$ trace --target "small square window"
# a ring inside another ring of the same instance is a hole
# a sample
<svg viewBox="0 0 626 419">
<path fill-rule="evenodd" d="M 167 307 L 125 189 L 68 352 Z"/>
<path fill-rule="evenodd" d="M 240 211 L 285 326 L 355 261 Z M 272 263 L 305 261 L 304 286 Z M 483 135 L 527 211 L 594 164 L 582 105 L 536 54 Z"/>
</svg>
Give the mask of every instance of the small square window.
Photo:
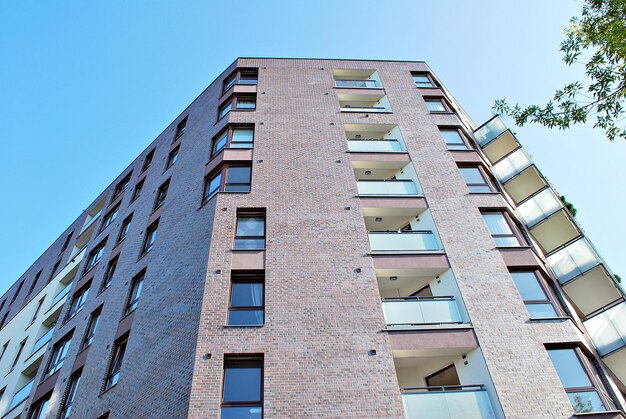
<svg viewBox="0 0 626 419">
<path fill-rule="evenodd" d="M 483 213 L 482 216 L 494 240 L 497 247 L 514 247 L 521 246 L 519 239 L 514 233 L 510 222 L 504 212 L 494 212 L 492 213 Z"/>
<path fill-rule="evenodd" d="M 470 150 L 464 138 L 461 133 L 460 129 L 456 128 L 440 128 L 440 132 L 449 150 Z"/>
<path fill-rule="evenodd" d="M 226 147 L 228 142 L 228 133 L 229 135 L 228 129 L 217 136 L 213 141 L 212 152 L 212 156 L 213 156 L 217 155 L 220 151 Z"/>
<path fill-rule="evenodd" d="M 236 84 L 237 80 L 237 72 L 235 72 L 232 74 L 224 80 L 223 86 L 222 93 L 224 93 L 230 89 L 230 88 Z"/>
<path fill-rule="evenodd" d="M 412 73 L 412 76 L 416 87 L 419 88 L 432 88 L 436 87 L 429 75 L 426 73 Z"/>
<path fill-rule="evenodd" d="M 254 136 L 254 128 L 234 128 L 232 132 L 232 136 L 230 148 L 253 148 Z"/>
<path fill-rule="evenodd" d="M 430 99 L 425 99 L 425 102 L 430 113 L 444 113 L 449 112 L 449 111 L 444 102 L 442 99 L 434 98 L 428 98 Z"/>
<path fill-rule="evenodd" d="M 540 280 L 535 272 L 530 271 L 528 272 L 512 272 L 511 275 L 524 302 L 529 312 L 531 318 L 551 318 L 558 317 L 554 307 L 549 299 L 543 286 L 541 285 Z"/>
<path fill-rule="evenodd" d="M 215 174 L 206 178 L 205 180 L 205 184 L 203 196 L 203 203 L 209 200 L 219 192 L 221 187 L 222 176 L 222 172 L 220 171 Z"/>
<path fill-rule="evenodd" d="M 459 169 L 463 177 L 468 188 L 470 193 L 488 193 L 493 191 L 484 174 L 479 167 L 460 167 Z"/>
<path fill-rule="evenodd" d="M 226 180 L 224 188 L 225 192 L 250 192 L 251 176 L 251 166 L 228 166 L 226 169 Z"/>
</svg>

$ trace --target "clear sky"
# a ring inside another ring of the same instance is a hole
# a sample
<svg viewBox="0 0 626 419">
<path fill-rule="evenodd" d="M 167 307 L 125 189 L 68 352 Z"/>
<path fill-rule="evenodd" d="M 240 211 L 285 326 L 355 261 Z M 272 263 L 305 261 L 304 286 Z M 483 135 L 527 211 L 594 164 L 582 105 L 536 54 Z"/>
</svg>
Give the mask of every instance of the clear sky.
<svg viewBox="0 0 626 419">
<path fill-rule="evenodd" d="M 0 2 L 0 294 L 5 291 L 115 177 L 237 56 L 251 56 L 426 60 L 478 125 L 490 117 L 494 99 L 502 97 L 523 103 L 546 100 L 557 87 L 583 72 L 565 68 L 558 48 L 569 19 L 580 10 L 581 0 L 529 0 L 521 2 L 441 0 L 437 1 L 245 0 L 234 2 L 197 0 L 181 1 L 71 1 L 45 2 L 24 0 Z M 626 165 L 626 141 L 609 143 L 601 132 L 585 127 L 559 132 L 536 127 L 514 129 L 545 175 L 579 210 L 578 220 L 613 270 L 626 278 L 626 260 L 623 249 Z"/>
</svg>

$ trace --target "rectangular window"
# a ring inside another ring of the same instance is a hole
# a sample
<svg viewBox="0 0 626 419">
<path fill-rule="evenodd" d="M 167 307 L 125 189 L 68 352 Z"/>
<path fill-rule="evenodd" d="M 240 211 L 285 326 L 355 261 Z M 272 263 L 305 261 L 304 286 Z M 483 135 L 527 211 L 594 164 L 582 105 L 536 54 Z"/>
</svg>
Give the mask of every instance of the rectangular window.
<svg viewBox="0 0 626 419">
<path fill-rule="evenodd" d="M 238 84 L 252 85 L 256 85 L 258 82 L 258 69 L 241 69 L 239 73 L 239 79 Z"/>
<path fill-rule="evenodd" d="M 240 356 L 225 356 L 224 361 L 224 368 L 223 387 L 221 409 L 221 417 L 225 419 L 231 418 L 262 419 L 263 394 L 263 360 L 262 356 L 252 356 L 248 357 Z"/>
<path fill-rule="evenodd" d="M 100 260 L 104 252 L 105 247 L 106 243 L 106 238 L 92 250 L 89 254 L 85 268 L 84 272 L 87 272 L 93 268 Z"/>
<path fill-rule="evenodd" d="M 227 166 L 226 169 L 226 179 L 224 187 L 224 191 L 229 192 L 250 192 L 251 184 L 251 166 Z"/>
<path fill-rule="evenodd" d="M 67 321 L 73 317 L 81 311 L 87 299 L 89 292 L 89 284 L 75 293 L 72 299 L 66 320 Z"/>
<path fill-rule="evenodd" d="M 70 417 L 72 405 L 76 397 L 76 395 L 80 381 L 80 378 L 82 373 L 82 369 L 73 374 L 70 378 L 65 399 L 62 405 L 59 418 L 62 419 L 66 419 Z"/>
<path fill-rule="evenodd" d="M 106 379 L 105 386 L 105 390 L 110 388 L 118 383 L 126 349 L 128 340 L 128 334 L 126 336 L 118 340 L 114 345 L 113 351 L 113 355 L 109 370 Z"/>
<path fill-rule="evenodd" d="M 44 378 L 48 378 L 62 367 L 65 359 L 69 350 L 71 342 L 71 334 L 64 337 L 56 343 L 53 347 L 52 353 L 45 373 Z"/>
<path fill-rule="evenodd" d="M 155 210 L 160 207 L 164 203 L 168 192 L 170 181 L 169 179 L 161 185 L 158 190 L 157 193 L 154 206 L 154 210 Z"/>
<path fill-rule="evenodd" d="M 241 128 L 234 128 L 232 131 L 232 136 L 230 146 L 232 148 L 253 148 L 254 136 L 254 128 L 250 127 L 250 128 L 239 127 Z"/>
<path fill-rule="evenodd" d="M 62 254 L 67 248 L 74 232 L 75 231 L 71 231 L 66 237 L 63 245 L 61 251 L 60 249 L 60 254 Z"/>
<path fill-rule="evenodd" d="M 155 149 L 153 149 L 146 155 L 142 168 L 142 173 L 146 171 L 150 166 L 153 160 L 155 152 Z"/>
<path fill-rule="evenodd" d="M 37 306 L 36 308 L 29 324 L 29 326 L 35 323 L 35 322 L 43 304 L 45 297 L 38 301 Z"/>
<path fill-rule="evenodd" d="M 220 171 L 215 174 L 207 176 L 205 179 L 205 185 L 203 195 L 203 202 L 206 202 L 219 192 L 221 187 L 222 179 L 222 172 Z"/>
<path fill-rule="evenodd" d="M 237 326 L 260 326 L 264 324 L 264 277 L 263 272 L 254 273 L 232 272 L 231 277 L 230 303 L 228 317 L 228 325 Z"/>
<path fill-rule="evenodd" d="M 38 282 L 43 271 L 44 270 L 40 270 L 36 275 L 30 287 L 27 295 L 30 295 L 34 290 Z M 1 311 L 1 306 L 0 309 Z"/>
<path fill-rule="evenodd" d="M 432 88 L 436 87 L 431 78 L 427 73 L 412 73 L 412 77 L 417 88 Z"/>
<path fill-rule="evenodd" d="M 139 299 L 142 291 L 145 272 L 142 272 L 132 280 L 131 288 L 126 308 L 125 315 L 129 314 L 131 312 L 137 308 Z"/>
<path fill-rule="evenodd" d="M 30 419 L 45 419 L 49 405 L 50 400 L 52 395 L 52 391 L 50 393 L 31 407 L 31 411 L 28 417 Z"/>
<path fill-rule="evenodd" d="M 232 109 L 233 107 L 233 99 L 230 99 L 230 100 L 219 107 L 218 112 L 218 119 L 220 119 L 227 115 Z"/>
<path fill-rule="evenodd" d="M 224 80 L 222 93 L 224 93 L 230 89 L 230 88 L 236 84 L 237 80 L 237 72 L 235 72 L 232 74 Z"/>
<path fill-rule="evenodd" d="M 157 237 L 158 228 L 158 224 L 159 220 L 155 220 L 147 229 L 146 232 L 146 236 L 145 236 L 141 254 L 142 256 L 146 254 L 152 250 L 155 241 Z"/>
<path fill-rule="evenodd" d="M 527 308 L 531 318 L 553 318 L 558 316 L 555 309 L 548 297 L 536 273 L 532 272 L 512 272 L 511 274 L 519 292 L 521 297 Z"/>
<path fill-rule="evenodd" d="M 485 176 L 482 171 L 479 167 L 460 167 L 459 169 L 464 179 L 470 193 L 487 193 L 492 192 L 491 186 L 487 181 Z"/>
<path fill-rule="evenodd" d="M 449 150 L 470 150 L 459 128 L 440 128 L 440 132 Z"/>
<path fill-rule="evenodd" d="M 223 149 L 227 146 L 229 134 L 229 130 L 227 130 L 217 135 L 213 140 L 212 152 L 212 156 L 216 155 Z"/>
<path fill-rule="evenodd" d="M 133 173 L 130 173 L 122 179 L 116 186 L 113 195 L 113 199 L 117 198 L 124 191 L 125 191 L 128 186 L 130 182 L 131 174 Z"/>
<path fill-rule="evenodd" d="M 16 366 L 17 365 L 20 358 L 21 354 L 22 353 L 27 340 L 28 339 L 24 339 L 20 344 L 19 343 L 18 350 L 15 357 L 10 369 L 10 371 L 13 371 Z"/>
<path fill-rule="evenodd" d="M 131 201 L 132 202 L 133 202 L 140 196 L 143 189 L 145 178 L 143 179 L 137 183 L 134 189 L 133 194 Z"/>
<path fill-rule="evenodd" d="M 437 98 L 429 98 L 424 100 L 430 113 L 445 113 L 450 112 L 443 99 Z"/>
<path fill-rule="evenodd" d="M 607 411 L 596 388 L 592 383 L 590 376 L 581 362 L 579 351 L 573 348 L 568 348 L 564 349 L 548 349 L 548 353 L 565 390 L 576 413 L 597 412 Z"/>
<path fill-rule="evenodd" d="M 15 292 L 12 297 L 10 304 L 11 304 L 16 301 L 17 298 L 19 294 L 20 293 L 24 283 L 24 280 L 21 281 L 23 282 L 20 282 Z"/>
<path fill-rule="evenodd" d="M 59 266 L 61 262 L 59 259 L 53 266 L 53 267 L 47 282 L 48 284 L 53 279 Z"/>
<path fill-rule="evenodd" d="M 256 109 L 256 98 L 253 96 L 239 96 L 235 98 L 236 102 L 236 109 Z"/>
<path fill-rule="evenodd" d="M 81 350 L 89 346 L 93 341 L 95 334 L 100 318 L 102 310 L 102 306 L 97 309 L 91 314 L 87 329 L 81 345 Z"/>
<path fill-rule="evenodd" d="M 244 250 L 265 249 L 265 212 L 238 212 L 237 217 L 236 237 L 235 238 L 234 248 L 240 250 Z"/>
<path fill-rule="evenodd" d="M 116 256 L 116 257 L 109 261 L 103 280 L 101 288 L 101 290 L 103 290 L 107 288 L 111 285 L 112 281 L 118 262 L 119 256 Z"/>
<path fill-rule="evenodd" d="M 168 169 L 178 160 L 179 152 L 180 147 L 178 146 L 171 150 L 169 154 L 166 165 L 166 170 Z"/>
<path fill-rule="evenodd" d="M 184 134 L 188 118 L 189 117 L 186 117 L 177 125 L 174 140 L 175 141 L 180 138 Z"/>
<path fill-rule="evenodd" d="M 105 215 L 100 231 L 102 231 L 105 229 L 114 222 L 117 217 L 119 210 L 120 206 L 119 204 L 111 210 Z"/>
<path fill-rule="evenodd" d="M 512 226 L 504 212 L 498 212 L 496 213 L 483 213 L 482 215 L 493 238 L 497 247 L 513 247 L 521 245 L 518 238 L 513 231 Z"/>
<path fill-rule="evenodd" d="M 118 243 L 125 239 L 127 237 L 130 227 L 132 219 L 133 214 L 131 214 L 123 221 L 121 226 L 117 241 Z"/>
</svg>

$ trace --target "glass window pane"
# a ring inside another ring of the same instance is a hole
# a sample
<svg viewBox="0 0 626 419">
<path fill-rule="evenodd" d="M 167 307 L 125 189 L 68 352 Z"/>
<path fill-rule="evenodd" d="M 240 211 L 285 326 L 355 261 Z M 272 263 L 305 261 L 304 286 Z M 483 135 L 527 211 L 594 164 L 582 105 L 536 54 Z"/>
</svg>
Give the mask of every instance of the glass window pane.
<svg viewBox="0 0 626 419">
<path fill-rule="evenodd" d="M 238 249 L 263 249 L 265 246 L 265 240 L 263 239 L 236 239 L 235 242 L 235 248 Z"/>
<path fill-rule="evenodd" d="M 261 401 L 261 367 L 231 367 L 227 366 L 225 370 L 224 378 L 223 401 L 230 402 Z"/>
<path fill-rule="evenodd" d="M 250 186 L 249 184 L 245 185 L 230 185 L 226 184 L 224 190 L 227 192 L 250 192 Z"/>
<path fill-rule="evenodd" d="M 227 142 L 228 133 L 224 132 L 220 137 L 215 140 L 214 145 L 213 154 L 215 154 L 221 150 L 226 146 Z"/>
<path fill-rule="evenodd" d="M 520 245 L 516 237 L 512 236 L 513 237 L 494 237 L 494 241 L 495 241 L 497 247 L 511 247 L 515 246 L 515 247 Z"/>
<path fill-rule="evenodd" d="M 232 283 L 231 305 L 232 307 L 253 306 L 257 307 L 263 305 L 263 283 Z"/>
<path fill-rule="evenodd" d="M 547 300 L 547 297 L 544 291 L 540 285 L 536 276 L 533 272 L 515 272 L 511 274 L 521 296 L 523 300 Z"/>
<path fill-rule="evenodd" d="M 513 234 L 503 214 L 499 213 L 490 213 L 488 214 L 483 214 L 483 217 L 486 223 L 491 234 Z"/>
<path fill-rule="evenodd" d="M 597 412 L 602 412 L 606 410 L 597 392 L 595 391 L 588 391 L 584 392 L 578 392 L 568 393 L 568 396 L 576 413 Z"/>
<path fill-rule="evenodd" d="M 486 182 L 484 177 L 479 169 L 475 167 L 468 168 L 461 168 L 459 169 L 467 185 L 468 184 L 485 184 Z"/>
<path fill-rule="evenodd" d="M 548 351 L 548 353 L 560 378 L 562 383 L 565 388 L 580 387 L 590 387 L 591 383 L 581 364 L 579 359 L 574 349 L 553 349 Z"/>
<path fill-rule="evenodd" d="M 220 109 L 219 117 L 221 118 L 222 117 L 226 115 L 232 108 L 232 101 L 230 102 Z"/>
<path fill-rule="evenodd" d="M 237 128 L 233 130 L 232 142 L 253 142 L 254 136 L 254 130 L 250 128 Z"/>
<path fill-rule="evenodd" d="M 237 104 L 237 108 L 240 109 L 253 109 L 256 107 L 256 103 L 254 99 L 238 99 Z"/>
<path fill-rule="evenodd" d="M 545 318 L 550 318 L 557 317 L 557 314 L 552 304 L 546 303 L 542 303 L 538 304 L 527 304 L 527 308 L 530 316 L 530 318 L 536 319 Z"/>
<path fill-rule="evenodd" d="M 430 112 L 446 112 L 447 110 L 441 100 L 427 100 L 426 103 L 427 107 Z"/>
<path fill-rule="evenodd" d="M 264 221 L 265 221 L 263 217 L 239 217 L 237 226 L 237 230 L 236 235 L 240 237 L 249 236 L 264 236 Z"/>
<path fill-rule="evenodd" d="M 254 407 L 240 406 L 242 407 L 222 407 L 220 415 L 221 419 L 261 419 L 262 415 L 262 409 L 260 406 Z"/>
<path fill-rule="evenodd" d="M 264 321 L 264 310 L 237 310 L 235 311 L 230 311 L 229 313 L 228 324 L 236 326 L 239 325 L 263 325 Z"/>
<path fill-rule="evenodd" d="M 250 183 L 251 177 L 251 167 L 229 167 L 227 171 L 227 183 Z"/>
<path fill-rule="evenodd" d="M 487 185 L 470 185 L 469 184 L 468 189 L 471 193 L 487 193 L 492 192 L 491 188 Z"/>
<path fill-rule="evenodd" d="M 459 130 L 453 129 L 441 129 L 440 131 L 442 136 L 447 144 L 465 144 L 462 137 L 458 131 Z"/>
</svg>

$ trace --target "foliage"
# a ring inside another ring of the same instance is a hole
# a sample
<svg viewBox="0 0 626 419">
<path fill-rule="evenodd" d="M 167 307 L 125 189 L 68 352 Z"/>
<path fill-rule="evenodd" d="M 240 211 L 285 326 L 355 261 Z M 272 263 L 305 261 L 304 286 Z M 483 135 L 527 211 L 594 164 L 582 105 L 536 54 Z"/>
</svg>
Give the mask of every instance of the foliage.
<svg viewBox="0 0 626 419">
<path fill-rule="evenodd" d="M 572 203 L 568 202 L 565 196 L 561 194 L 560 199 L 565 207 L 566 207 L 571 214 L 571 215 L 575 217 L 577 214 L 577 210 Z"/>
<path fill-rule="evenodd" d="M 586 402 L 588 403 L 584 403 L 581 396 L 577 393 L 574 397 L 574 404 L 573 406 L 576 413 L 584 413 L 593 412 L 593 405 L 590 399 Z"/>
<path fill-rule="evenodd" d="M 622 279 L 619 275 L 615 274 L 614 275 L 614 276 L 619 283 L 622 283 Z"/>
<path fill-rule="evenodd" d="M 531 105 L 524 108 L 517 104 L 512 107 L 503 99 L 495 100 L 494 111 L 513 117 L 517 125 L 521 126 L 527 123 L 538 123 L 550 128 L 567 129 L 571 124 L 586 123 L 588 116 L 595 116 L 594 128 L 604 129 L 609 140 L 617 138 L 626 139 L 626 48 L 626 0 L 585 0 L 581 18 L 573 17 L 570 25 L 565 31 L 566 39 L 562 41 L 560 49 L 563 53 L 563 61 L 569 66 L 575 63 L 584 64 L 586 74 L 589 80 L 583 85 L 580 80 L 568 84 L 555 92 L 553 99 L 543 106 Z M 586 63 L 579 61 L 583 53 L 590 56 Z"/>
</svg>

